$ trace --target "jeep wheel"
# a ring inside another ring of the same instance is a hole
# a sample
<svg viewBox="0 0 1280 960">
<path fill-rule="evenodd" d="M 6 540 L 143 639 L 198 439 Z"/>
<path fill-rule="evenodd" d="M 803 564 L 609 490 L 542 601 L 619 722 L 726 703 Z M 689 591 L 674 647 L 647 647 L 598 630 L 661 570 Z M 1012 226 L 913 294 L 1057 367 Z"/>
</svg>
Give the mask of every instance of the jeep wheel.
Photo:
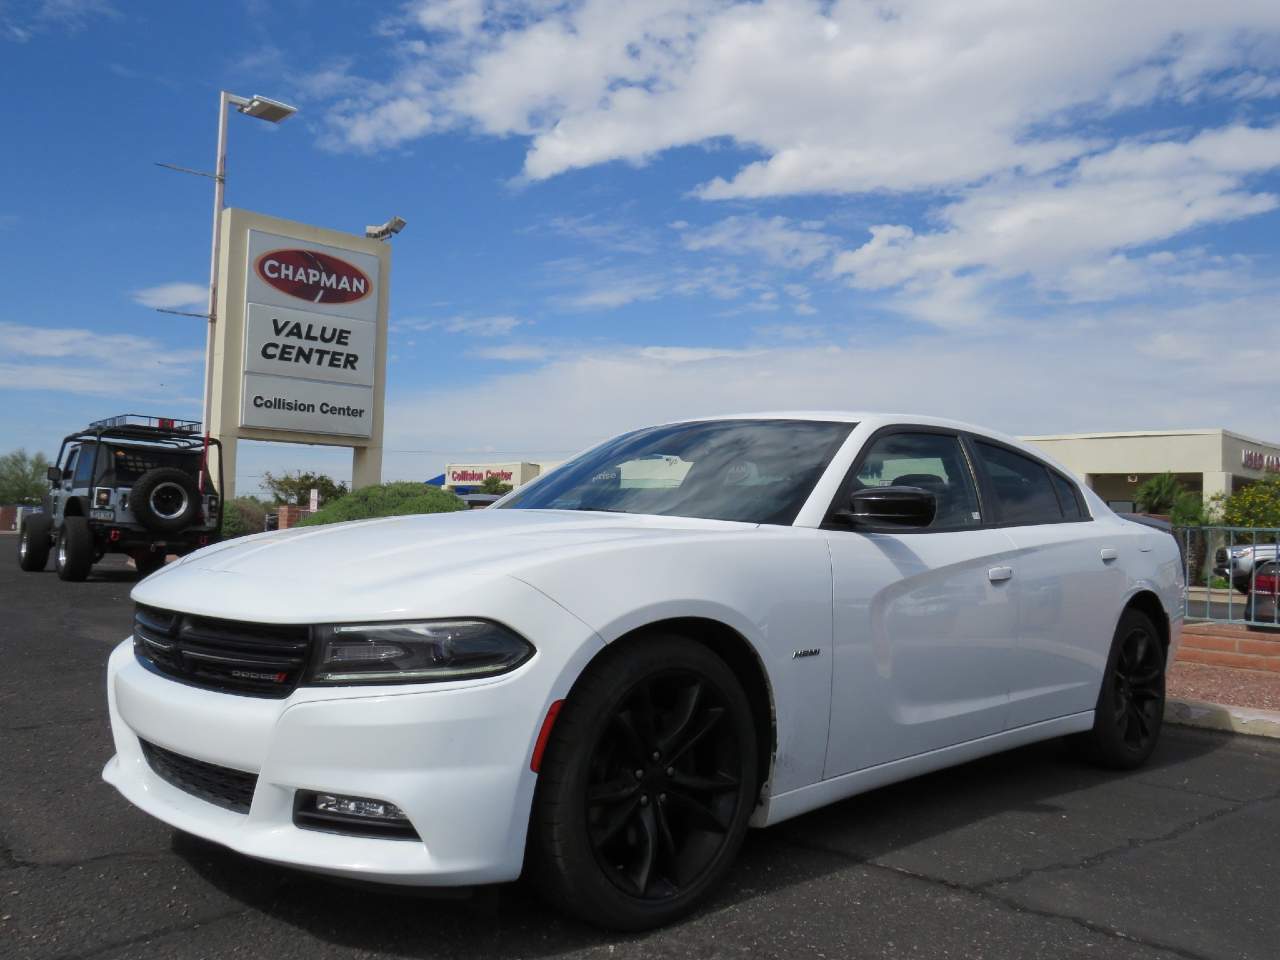
<svg viewBox="0 0 1280 960">
<path fill-rule="evenodd" d="M 145 472 L 133 486 L 129 498 L 130 506 L 135 516 L 142 525 L 155 532 L 168 533 L 180 531 L 194 523 L 200 511 L 199 492 L 194 478 L 179 468 L 162 467 Z"/>
<path fill-rule="evenodd" d="M 66 517 L 63 522 L 57 541 L 55 564 L 59 578 L 65 581 L 82 581 L 86 579 L 92 566 L 95 551 L 93 539 L 87 519 L 80 517 Z"/>
<path fill-rule="evenodd" d="M 43 515 L 31 516 L 24 524 L 18 547 L 19 564 L 21 569 L 28 572 L 37 572 L 45 569 L 50 551 L 50 533 L 52 526 L 50 518 Z"/>
</svg>

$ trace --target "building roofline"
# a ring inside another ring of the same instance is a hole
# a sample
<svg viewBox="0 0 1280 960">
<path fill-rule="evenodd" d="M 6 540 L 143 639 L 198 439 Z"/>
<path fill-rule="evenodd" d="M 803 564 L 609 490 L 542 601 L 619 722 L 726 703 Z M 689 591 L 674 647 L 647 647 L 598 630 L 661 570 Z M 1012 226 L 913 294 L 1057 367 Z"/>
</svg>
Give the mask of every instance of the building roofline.
<svg viewBox="0 0 1280 960">
<path fill-rule="evenodd" d="M 1268 441 L 1219 427 L 1219 428 L 1150 430 L 1144 431 L 1121 431 L 1025 436 L 1019 438 L 1025 441 L 1032 442 L 1040 441 L 1121 438 L 1207 436 L 1217 435 L 1231 438 L 1255 445 L 1280 448 L 1280 442 Z"/>
</svg>

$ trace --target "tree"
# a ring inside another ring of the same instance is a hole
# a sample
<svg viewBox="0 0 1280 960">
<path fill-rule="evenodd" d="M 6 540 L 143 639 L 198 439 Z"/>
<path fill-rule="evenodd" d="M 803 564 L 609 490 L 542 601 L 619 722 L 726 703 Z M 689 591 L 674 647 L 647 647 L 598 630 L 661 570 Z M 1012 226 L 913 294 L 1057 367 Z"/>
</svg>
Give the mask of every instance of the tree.
<svg viewBox="0 0 1280 960">
<path fill-rule="evenodd" d="M 1169 514 L 1180 495 L 1186 492 L 1171 472 L 1166 472 L 1152 477 L 1142 484 L 1136 492 L 1136 504 L 1140 512 L 1165 515 Z"/>
<path fill-rule="evenodd" d="M 487 494 L 496 494 L 501 495 L 510 492 L 513 488 L 511 484 L 505 482 L 498 476 L 494 474 L 488 474 L 479 487 L 479 492 Z"/>
<path fill-rule="evenodd" d="M 1262 479 L 1247 485 L 1219 501 L 1221 510 L 1221 522 L 1228 526 L 1253 527 L 1280 527 L 1280 477 L 1269 475 Z"/>
<path fill-rule="evenodd" d="M 266 504 L 258 498 L 250 496 L 240 496 L 223 505 L 222 530 L 222 538 L 227 539 L 263 532 L 265 528 Z"/>
<path fill-rule="evenodd" d="M 49 464 L 45 456 L 39 452 L 30 457 L 24 449 L 20 448 L 0 457 L 0 504 L 27 505 L 39 505 L 48 487 L 46 474 Z"/>
<path fill-rule="evenodd" d="M 336 501 L 332 502 L 299 522 L 298 526 L 308 526 L 380 517 L 449 512 L 468 509 L 466 504 L 452 492 L 413 481 L 403 481 L 361 488 Z"/>
<path fill-rule="evenodd" d="M 261 486 L 267 489 L 277 504 L 295 504 L 306 507 L 309 503 L 311 489 L 318 489 L 321 505 L 330 503 L 346 495 L 348 491 L 345 484 L 334 480 L 327 475 L 310 472 L 287 472 L 280 475 L 264 472 Z"/>
</svg>

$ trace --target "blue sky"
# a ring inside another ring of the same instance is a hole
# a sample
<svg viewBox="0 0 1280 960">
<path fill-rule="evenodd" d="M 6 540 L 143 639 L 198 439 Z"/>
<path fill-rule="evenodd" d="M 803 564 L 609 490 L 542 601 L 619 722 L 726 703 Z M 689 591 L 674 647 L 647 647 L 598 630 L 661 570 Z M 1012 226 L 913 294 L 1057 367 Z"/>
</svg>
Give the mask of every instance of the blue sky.
<svg viewBox="0 0 1280 960">
<path fill-rule="evenodd" d="M 211 167 L 218 89 L 275 96 L 301 108 L 281 127 L 232 116 L 227 203 L 352 232 L 399 213 L 410 225 L 394 242 L 386 475 L 425 478 L 448 460 L 556 458 L 622 429 L 665 418 L 766 408 L 886 409 L 959 416 L 1014 433 L 1222 426 L 1277 440 L 1269 401 L 1280 344 L 1280 6 L 1273 2 L 941 3 L 469 0 L 400 4 L 292 2 L 150 4 L 85 0 L 0 1 L 0 75 L 10 93 L 0 160 L 0 447 L 52 450 L 62 434 L 96 417 L 127 410 L 198 417 L 203 340 L 201 322 L 156 312 L 154 305 L 193 310 L 207 276 L 211 184 L 153 164 Z M 243 444 L 237 486 L 248 491 L 262 470 L 306 466 L 348 475 L 345 451 Z"/>
</svg>

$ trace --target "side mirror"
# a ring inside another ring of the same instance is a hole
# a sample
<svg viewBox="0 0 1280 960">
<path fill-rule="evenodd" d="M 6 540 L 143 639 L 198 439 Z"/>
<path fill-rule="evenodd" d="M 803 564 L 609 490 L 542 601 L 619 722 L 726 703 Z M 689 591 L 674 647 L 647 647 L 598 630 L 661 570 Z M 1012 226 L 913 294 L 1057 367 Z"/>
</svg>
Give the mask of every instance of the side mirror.
<svg viewBox="0 0 1280 960">
<path fill-rule="evenodd" d="M 937 504 L 935 494 L 921 488 L 909 486 L 886 486 L 862 489 L 854 492 L 850 499 L 850 510 L 844 517 L 856 525 L 893 526 L 908 528 L 926 528 L 932 523 L 936 514 Z"/>
<path fill-rule="evenodd" d="M 47 480 L 51 483 L 56 484 L 60 482 L 62 477 L 61 470 L 56 466 L 49 466 L 47 470 Z"/>
</svg>

